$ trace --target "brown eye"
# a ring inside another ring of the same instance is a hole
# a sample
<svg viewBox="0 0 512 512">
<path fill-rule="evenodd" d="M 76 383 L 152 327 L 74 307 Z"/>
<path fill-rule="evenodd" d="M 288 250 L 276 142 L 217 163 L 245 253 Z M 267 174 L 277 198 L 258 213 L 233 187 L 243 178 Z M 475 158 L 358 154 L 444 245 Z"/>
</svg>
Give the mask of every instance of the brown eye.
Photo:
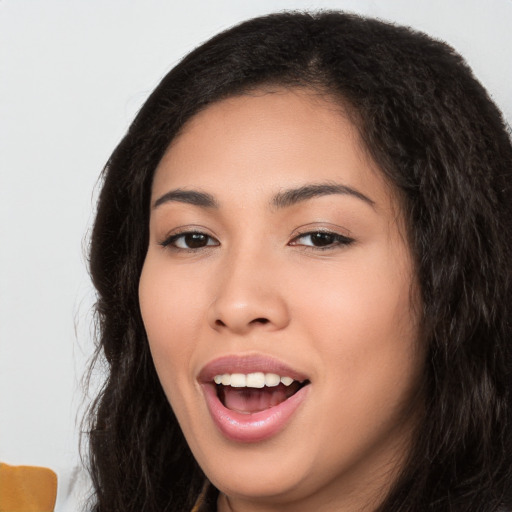
<svg viewBox="0 0 512 512">
<path fill-rule="evenodd" d="M 192 233 L 183 235 L 182 239 L 184 245 L 188 248 L 199 248 L 208 245 L 208 241 L 209 237 L 201 233 Z"/>
<path fill-rule="evenodd" d="M 312 244 L 317 247 L 322 247 L 333 244 L 335 241 L 335 235 L 331 233 L 316 232 L 310 235 L 309 234 Z"/>
<path fill-rule="evenodd" d="M 295 238 L 291 243 L 291 245 L 299 245 L 303 246 L 324 249 L 332 248 L 340 246 L 348 245 L 355 240 L 336 233 L 328 232 L 318 231 L 314 232 L 305 233 Z"/>
<path fill-rule="evenodd" d="M 186 233 L 181 233 L 170 237 L 161 244 L 165 247 L 170 246 L 178 249 L 189 250 L 200 249 L 209 246 L 215 246 L 219 245 L 219 242 L 205 233 L 197 232 L 188 232 Z"/>
</svg>

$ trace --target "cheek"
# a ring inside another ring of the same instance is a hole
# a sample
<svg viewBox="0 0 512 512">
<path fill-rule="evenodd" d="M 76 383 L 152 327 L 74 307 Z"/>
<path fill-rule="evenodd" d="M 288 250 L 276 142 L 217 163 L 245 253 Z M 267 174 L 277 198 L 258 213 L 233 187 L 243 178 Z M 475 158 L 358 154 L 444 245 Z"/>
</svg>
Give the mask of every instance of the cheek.
<svg viewBox="0 0 512 512">
<path fill-rule="evenodd" d="M 397 255 L 377 252 L 373 254 L 368 251 L 371 257 L 361 257 L 357 254 L 343 265 L 325 269 L 325 274 L 301 281 L 300 290 L 294 292 L 296 308 L 302 311 L 294 315 L 314 341 L 315 351 L 324 364 L 325 372 L 319 378 L 326 381 L 330 379 L 332 393 L 343 397 L 344 403 L 349 399 L 355 407 L 366 407 L 360 402 L 361 398 L 379 408 L 381 399 L 392 400 L 405 400 L 418 379 L 422 360 L 418 341 L 419 333 L 417 318 L 412 305 L 411 269 L 408 265 L 397 266 L 395 262 L 401 261 Z"/>
<path fill-rule="evenodd" d="M 411 307 L 411 271 L 409 265 L 396 265 L 400 259 L 384 251 L 354 251 L 342 264 L 317 266 L 314 270 L 303 272 L 304 278 L 295 282 L 295 289 L 292 295 L 296 309 L 301 311 L 294 317 L 306 321 L 312 330 L 320 333 L 325 330 L 331 331 L 336 339 L 326 336 L 326 340 L 333 339 L 332 348 L 339 347 L 339 341 L 357 338 L 358 344 L 363 347 L 370 342 L 380 344 L 378 340 L 385 344 L 400 333 L 411 334 L 415 329 L 416 320 Z"/>
<path fill-rule="evenodd" d="M 139 299 L 141 312 L 153 359 L 158 375 L 166 393 L 170 400 L 174 390 L 179 390 L 182 386 L 182 380 L 191 370 L 191 361 L 194 348 L 199 335 L 199 319 L 204 309 L 201 305 L 201 292 L 193 285 L 193 281 L 181 282 L 179 276 L 175 271 L 172 275 L 157 261 L 149 255 L 143 267 L 139 285 Z"/>
<path fill-rule="evenodd" d="M 304 287 L 296 296 L 302 294 L 306 299 L 303 304 L 301 319 L 303 328 L 309 332 L 309 338 L 314 341 L 312 353 L 322 371 L 315 379 L 321 396 L 319 407 L 330 412 L 326 415 L 316 416 L 314 428 L 318 431 L 324 430 L 332 441 L 330 450 L 322 454 L 331 469 L 337 467 L 340 460 L 348 460 L 378 444 L 383 439 L 393 438 L 393 432 L 406 428 L 410 421 L 410 412 L 416 408 L 416 394 L 420 384 L 424 358 L 418 342 L 419 330 L 416 317 L 411 306 L 411 280 L 406 268 L 401 270 L 382 264 L 377 266 L 365 265 L 347 265 L 344 270 L 336 269 L 337 282 L 333 275 L 303 283 Z"/>
</svg>

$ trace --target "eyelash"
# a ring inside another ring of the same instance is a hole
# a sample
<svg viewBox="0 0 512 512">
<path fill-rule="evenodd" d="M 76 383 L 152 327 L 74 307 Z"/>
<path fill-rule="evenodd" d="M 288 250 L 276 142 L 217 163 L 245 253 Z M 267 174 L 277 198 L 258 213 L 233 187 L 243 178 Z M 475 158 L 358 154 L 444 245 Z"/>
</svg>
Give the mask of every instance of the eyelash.
<svg viewBox="0 0 512 512">
<path fill-rule="evenodd" d="M 327 250 L 331 250 L 341 246 L 347 246 L 353 243 L 354 239 L 334 232 L 322 230 L 315 230 L 302 233 L 293 238 L 289 245 L 300 245 L 309 250 L 323 251 Z M 316 246 L 312 244 L 297 244 L 296 242 L 301 239 L 307 237 L 311 237 L 315 235 L 320 235 L 324 237 L 331 237 L 331 241 L 328 245 L 322 246 Z"/>
<path fill-rule="evenodd" d="M 220 243 L 216 239 L 205 233 L 200 231 L 187 231 L 185 232 L 181 232 L 170 236 L 160 243 L 161 246 L 165 248 L 169 248 L 176 251 L 195 252 L 204 249 L 208 247 L 212 247 L 220 245 Z M 181 239 L 185 240 L 186 237 L 194 237 L 192 236 L 201 237 L 205 237 L 207 241 L 206 245 L 199 247 L 178 247 L 176 244 L 177 241 Z M 208 243 L 213 240 L 216 243 Z"/>
<path fill-rule="evenodd" d="M 327 250 L 331 250 L 341 246 L 347 246 L 353 243 L 354 239 L 339 234 L 334 232 L 321 230 L 315 230 L 301 233 L 296 236 L 290 241 L 288 245 L 295 246 L 300 246 L 307 250 L 323 251 Z M 202 250 L 211 247 L 219 246 L 220 242 L 206 233 L 198 231 L 188 231 L 171 235 L 159 244 L 163 247 L 171 249 L 175 251 L 194 252 Z M 199 247 L 180 247 L 175 244 L 181 239 L 185 242 L 185 237 L 205 237 L 207 240 L 207 244 Z M 299 244 L 297 241 L 306 237 L 311 237 L 315 235 L 320 235 L 324 237 L 331 237 L 331 242 L 325 246 L 309 244 Z M 214 241 L 214 243 L 209 242 Z"/>
</svg>

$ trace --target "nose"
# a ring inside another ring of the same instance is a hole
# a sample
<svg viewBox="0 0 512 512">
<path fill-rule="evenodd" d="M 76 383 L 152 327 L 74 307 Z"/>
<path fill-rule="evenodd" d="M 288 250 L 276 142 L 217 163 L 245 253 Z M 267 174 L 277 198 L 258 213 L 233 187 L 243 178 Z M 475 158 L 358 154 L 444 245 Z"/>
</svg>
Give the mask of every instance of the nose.
<svg viewBox="0 0 512 512">
<path fill-rule="evenodd" d="M 256 255 L 247 253 L 243 255 L 239 254 L 223 262 L 215 278 L 216 283 L 215 298 L 209 308 L 208 315 L 208 322 L 211 328 L 219 332 L 228 332 L 240 335 L 248 334 L 255 329 L 263 329 L 267 331 L 274 331 L 282 329 L 288 325 L 290 318 L 284 289 L 278 277 L 279 273 L 276 268 L 263 258 Z"/>
</svg>

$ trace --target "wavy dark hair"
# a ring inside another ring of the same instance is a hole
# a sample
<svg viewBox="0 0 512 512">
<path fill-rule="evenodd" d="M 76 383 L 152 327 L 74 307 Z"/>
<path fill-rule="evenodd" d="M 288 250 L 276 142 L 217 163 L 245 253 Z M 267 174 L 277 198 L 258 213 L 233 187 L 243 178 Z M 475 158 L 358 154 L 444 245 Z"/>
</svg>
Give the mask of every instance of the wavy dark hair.
<svg viewBox="0 0 512 512">
<path fill-rule="evenodd" d="M 88 415 L 89 462 L 95 490 L 94 509 L 98 512 L 189 511 L 200 491 L 205 477 L 192 456 L 158 380 L 148 346 L 138 302 L 138 284 L 148 244 L 149 204 L 153 172 L 171 142 L 189 118 L 214 102 L 261 87 L 306 87 L 330 96 L 347 109 L 371 157 L 400 196 L 421 291 L 421 313 L 427 357 L 423 379 L 425 393 L 424 418 L 417 431 L 405 466 L 378 510 L 382 512 L 460 511 L 491 512 L 511 507 L 512 441 L 511 265 L 512 245 L 512 147 L 510 133 L 499 111 L 461 57 L 449 45 L 407 28 L 349 14 L 331 11 L 314 13 L 285 12 L 252 19 L 216 36 L 189 54 L 166 76 L 147 100 L 105 167 L 90 249 L 90 270 L 97 293 L 98 342 L 96 362 L 105 361 L 107 378 Z"/>
</svg>

